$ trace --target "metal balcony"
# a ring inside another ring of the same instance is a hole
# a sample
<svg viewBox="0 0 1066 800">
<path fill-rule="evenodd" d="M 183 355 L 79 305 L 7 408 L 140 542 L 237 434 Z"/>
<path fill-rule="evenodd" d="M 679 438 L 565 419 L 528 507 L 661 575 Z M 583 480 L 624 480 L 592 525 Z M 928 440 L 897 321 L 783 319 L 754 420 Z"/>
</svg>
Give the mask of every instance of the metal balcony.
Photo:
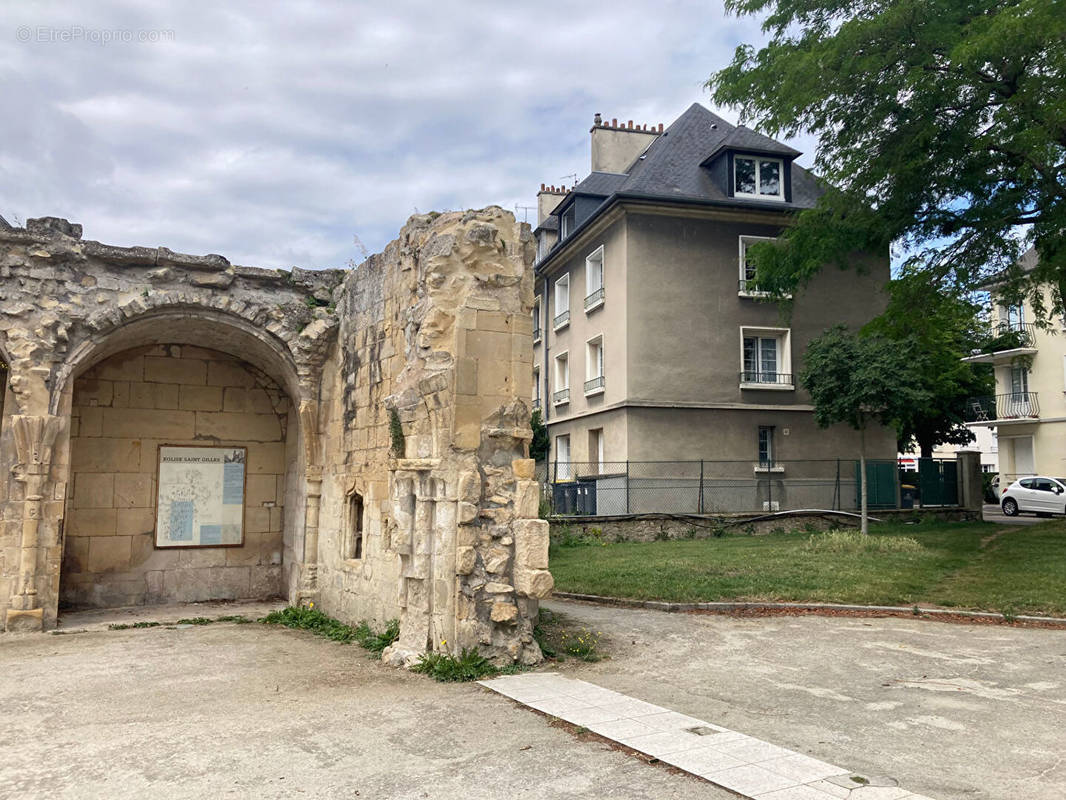
<svg viewBox="0 0 1066 800">
<path fill-rule="evenodd" d="M 739 380 L 742 387 L 749 387 L 755 385 L 758 387 L 766 386 L 767 388 L 782 387 L 793 388 L 793 375 L 790 373 L 784 373 L 753 371 L 742 371 L 739 375 Z"/>
<path fill-rule="evenodd" d="M 739 282 L 738 294 L 741 296 L 752 297 L 768 297 L 769 293 L 760 289 L 754 280 L 741 279 Z"/>
<path fill-rule="evenodd" d="M 532 409 L 537 410 L 541 408 L 541 401 L 539 397 L 537 398 L 533 398 L 532 403 Z"/>
<path fill-rule="evenodd" d="M 568 388 L 557 391 L 553 393 L 553 401 L 555 405 L 560 405 L 569 402 L 570 396 L 570 391 Z"/>
<path fill-rule="evenodd" d="M 584 303 L 585 310 L 588 311 L 603 305 L 605 298 L 605 291 L 603 287 L 600 287 L 585 298 Z"/>
<path fill-rule="evenodd" d="M 554 317 L 553 324 L 553 329 L 557 330 L 569 324 L 570 318 L 570 312 L 567 310 Z"/>
<path fill-rule="evenodd" d="M 1039 404 L 1036 392 L 1014 392 L 1012 393 L 972 398 L 968 401 L 965 416 L 966 422 L 977 423 L 993 423 L 1039 419 Z"/>
<path fill-rule="evenodd" d="M 1036 354 L 1035 335 L 1036 327 L 1033 323 L 1013 322 L 1002 322 L 988 328 L 988 339 L 969 356 L 961 359 L 965 362 L 976 363 L 1003 364 L 1018 356 Z"/>
<path fill-rule="evenodd" d="M 605 376 L 599 376 L 589 380 L 584 383 L 584 393 L 587 395 L 604 391 L 605 385 Z"/>
</svg>

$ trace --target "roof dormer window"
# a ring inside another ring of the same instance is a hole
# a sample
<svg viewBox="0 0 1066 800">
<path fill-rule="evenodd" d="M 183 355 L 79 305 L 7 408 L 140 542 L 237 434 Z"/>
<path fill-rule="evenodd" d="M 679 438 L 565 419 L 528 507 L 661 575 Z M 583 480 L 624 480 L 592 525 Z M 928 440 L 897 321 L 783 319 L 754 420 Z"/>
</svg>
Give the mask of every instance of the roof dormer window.
<svg viewBox="0 0 1066 800">
<path fill-rule="evenodd" d="M 782 159 L 736 155 L 734 159 L 734 196 L 771 200 L 785 200 L 783 173 L 784 165 Z"/>
</svg>

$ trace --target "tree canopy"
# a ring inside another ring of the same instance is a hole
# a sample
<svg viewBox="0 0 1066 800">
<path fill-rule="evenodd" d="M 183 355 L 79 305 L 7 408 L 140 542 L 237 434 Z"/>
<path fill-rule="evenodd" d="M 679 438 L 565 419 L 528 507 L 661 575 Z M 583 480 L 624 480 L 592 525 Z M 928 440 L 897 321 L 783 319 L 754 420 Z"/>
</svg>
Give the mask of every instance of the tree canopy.
<svg viewBox="0 0 1066 800">
<path fill-rule="evenodd" d="M 821 428 L 842 422 L 860 432 L 860 442 L 862 531 L 868 530 L 865 437 L 867 428 L 872 423 L 893 427 L 910 409 L 929 402 L 929 392 L 921 386 L 920 378 L 908 360 L 906 347 L 880 334 L 860 335 L 849 331 L 842 326 L 836 326 L 810 342 L 806 351 L 800 382 L 810 395 L 813 403 L 815 421 Z"/>
<path fill-rule="evenodd" d="M 820 138 L 814 169 L 829 182 L 817 208 L 800 214 L 795 227 L 774 246 L 752 249 L 760 285 L 782 294 L 797 289 L 828 262 L 848 266 L 855 251 L 885 253 L 893 242 L 909 254 L 909 265 L 969 287 L 1006 268 L 1016 292 L 1030 294 L 1041 311 L 1061 310 L 1066 288 L 1066 0 L 726 0 L 727 9 L 738 15 L 762 15 L 770 40 L 761 50 L 747 44 L 737 48 L 732 63 L 707 81 L 715 102 L 740 109 L 741 119 L 772 135 L 812 132 Z M 1025 277 L 1014 266 L 1020 253 L 1035 244 L 1041 262 Z M 1054 288 L 1049 307 L 1034 288 L 1045 281 Z"/>
<path fill-rule="evenodd" d="M 931 457 L 933 449 L 942 444 L 969 444 L 974 437 L 964 422 L 970 398 L 994 394 L 994 376 L 991 367 L 961 362 L 962 358 L 987 343 L 991 334 L 981 316 L 981 306 L 951 286 L 941 286 L 925 272 L 909 271 L 887 285 L 889 300 L 886 310 L 863 329 L 863 333 L 878 335 L 896 343 L 926 396 L 924 402 L 900 409 L 895 422 L 901 453 L 916 444 L 922 457 Z"/>
</svg>

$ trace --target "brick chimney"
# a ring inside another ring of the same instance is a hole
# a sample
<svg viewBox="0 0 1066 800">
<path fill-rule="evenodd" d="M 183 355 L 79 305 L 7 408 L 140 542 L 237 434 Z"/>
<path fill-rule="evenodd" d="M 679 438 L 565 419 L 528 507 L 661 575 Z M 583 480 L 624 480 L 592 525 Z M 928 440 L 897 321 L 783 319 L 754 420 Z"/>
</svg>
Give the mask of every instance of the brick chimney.
<svg viewBox="0 0 1066 800">
<path fill-rule="evenodd" d="M 537 196 L 538 202 L 538 225 L 542 223 L 565 196 L 568 190 L 564 187 L 548 186 L 542 183 Z"/>
<path fill-rule="evenodd" d="M 635 125 L 631 119 L 625 124 L 620 124 L 616 118 L 607 123 L 603 121 L 601 114 L 595 113 L 593 126 L 590 130 L 591 138 L 591 171 L 621 173 L 662 133 L 663 127 L 661 123 L 657 126 Z"/>
</svg>

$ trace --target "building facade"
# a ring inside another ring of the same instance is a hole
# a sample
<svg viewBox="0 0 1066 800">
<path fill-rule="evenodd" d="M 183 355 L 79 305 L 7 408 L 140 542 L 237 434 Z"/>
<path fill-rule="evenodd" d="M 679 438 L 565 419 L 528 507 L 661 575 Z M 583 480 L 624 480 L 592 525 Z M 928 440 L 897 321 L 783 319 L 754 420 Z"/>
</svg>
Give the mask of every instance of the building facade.
<svg viewBox="0 0 1066 800">
<path fill-rule="evenodd" d="M 591 130 L 592 173 L 570 189 L 543 185 L 540 194 L 534 308 L 534 407 L 540 407 L 551 436 L 553 475 L 566 480 L 566 464 L 583 465 L 582 472 L 617 472 L 623 463 L 706 459 L 743 462 L 747 476 L 766 468 L 788 477 L 802 477 L 788 461 L 858 457 L 858 433 L 842 425 L 822 430 L 815 425 L 811 400 L 796 380 L 808 342 L 836 323 L 858 328 L 882 310 L 889 271 L 887 254 L 856 257 L 856 270 L 824 269 L 786 311 L 760 291 L 744 253 L 750 245 L 778 237 L 797 211 L 815 204 L 819 191 L 815 178 L 794 163 L 797 151 L 747 129 L 734 126 L 696 104 L 667 128 L 605 123 L 598 114 Z M 895 433 L 879 428 L 867 437 L 870 457 L 895 458 Z"/>
<path fill-rule="evenodd" d="M 1021 305 L 1011 305 L 998 296 L 993 285 L 990 340 L 984 351 L 963 359 L 968 362 L 992 364 L 995 372 L 996 394 L 990 397 L 974 398 L 970 401 L 969 424 L 973 428 L 994 430 L 997 438 L 1001 486 L 1026 475 L 1066 476 L 1066 319 L 1060 316 L 1050 319 L 1045 327 L 1037 325 L 1032 300 L 1026 299 Z M 1031 249 L 1022 258 L 1019 266 L 1027 272 L 1037 264 L 1036 251 Z"/>
</svg>

